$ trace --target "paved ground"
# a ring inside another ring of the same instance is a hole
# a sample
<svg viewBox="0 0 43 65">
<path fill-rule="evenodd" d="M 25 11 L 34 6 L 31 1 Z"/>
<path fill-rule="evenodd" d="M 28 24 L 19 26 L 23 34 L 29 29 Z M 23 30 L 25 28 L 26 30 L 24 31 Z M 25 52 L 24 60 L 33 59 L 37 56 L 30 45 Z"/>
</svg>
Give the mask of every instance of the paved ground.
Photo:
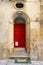
<svg viewBox="0 0 43 65">
<path fill-rule="evenodd" d="M 28 62 L 28 64 L 24 63 L 17 63 L 19 64 L 15 63 L 14 64 L 14 60 L 8 60 L 10 61 L 6 60 L 0 60 L 0 65 L 43 65 L 43 61 L 30 61 L 33 62 L 29 64 Z"/>
</svg>

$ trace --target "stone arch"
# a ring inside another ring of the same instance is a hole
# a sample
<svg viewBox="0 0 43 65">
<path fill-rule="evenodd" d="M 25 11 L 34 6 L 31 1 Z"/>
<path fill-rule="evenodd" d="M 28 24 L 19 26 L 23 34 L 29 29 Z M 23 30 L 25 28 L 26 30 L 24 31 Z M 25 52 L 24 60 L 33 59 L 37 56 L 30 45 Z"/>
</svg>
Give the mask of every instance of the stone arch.
<svg viewBox="0 0 43 65">
<path fill-rule="evenodd" d="M 14 23 L 15 24 L 14 20 L 15 20 L 16 17 L 18 17 L 18 15 L 22 15 L 22 16 L 25 20 L 26 30 L 26 48 L 27 52 L 30 52 L 30 18 L 29 17 L 25 12 L 21 11 L 16 11 L 15 14 L 14 12 L 10 22 L 12 25 L 12 27 Z M 19 13 L 20 13 L 21 14 L 19 14 Z M 14 32 L 13 31 L 13 33 L 14 33 Z M 28 32 L 29 32 L 29 33 L 28 34 Z"/>
<path fill-rule="evenodd" d="M 13 23 L 16 23 L 13 21 L 17 19 L 15 18 L 19 19 L 17 18 L 22 18 L 25 22 L 23 23 L 27 24 L 25 23 L 29 23 L 30 19 L 29 17 L 25 12 L 21 11 L 17 11 L 17 13 L 16 11 L 12 17 Z"/>
</svg>

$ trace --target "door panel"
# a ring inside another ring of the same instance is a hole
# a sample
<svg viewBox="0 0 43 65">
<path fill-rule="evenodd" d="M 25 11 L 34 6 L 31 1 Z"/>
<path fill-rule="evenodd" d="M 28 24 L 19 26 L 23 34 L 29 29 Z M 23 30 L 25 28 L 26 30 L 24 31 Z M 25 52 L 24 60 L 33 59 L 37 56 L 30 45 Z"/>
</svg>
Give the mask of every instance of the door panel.
<svg viewBox="0 0 43 65">
<path fill-rule="evenodd" d="M 25 41 L 26 43 L 25 38 L 25 24 L 14 24 L 14 47 L 19 47 L 17 48 L 21 47 L 19 48 L 24 47 L 25 47 Z"/>
</svg>

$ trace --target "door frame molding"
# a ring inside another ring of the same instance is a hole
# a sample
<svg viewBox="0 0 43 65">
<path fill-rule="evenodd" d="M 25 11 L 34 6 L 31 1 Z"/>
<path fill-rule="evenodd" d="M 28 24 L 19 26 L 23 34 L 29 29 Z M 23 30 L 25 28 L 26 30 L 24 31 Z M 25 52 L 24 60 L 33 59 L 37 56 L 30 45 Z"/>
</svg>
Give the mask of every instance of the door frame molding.
<svg viewBox="0 0 43 65">
<path fill-rule="evenodd" d="M 26 47 L 27 53 L 29 51 L 30 53 L 30 18 L 27 14 L 26 12 L 21 11 L 17 11 L 15 12 L 14 12 L 10 21 L 11 24 L 15 24 L 14 20 L 17 16 L 21 14 L 22 16 L 23 18 L 24 16 L 26 28 Z M 29 34 L 27 32 L 29 31 Z M 29 35 L 29 39 L 28 36 L 28 34 Z M 28 26 L 28 30 L 27 28 Z M 29 43 L 28 41 L 29 40 Z M 13 42 L 13 44 L 14 44 L 14 43 Z M 13 47 L 14 47 L 14 46 L 13 45 Z"/>
</svg>

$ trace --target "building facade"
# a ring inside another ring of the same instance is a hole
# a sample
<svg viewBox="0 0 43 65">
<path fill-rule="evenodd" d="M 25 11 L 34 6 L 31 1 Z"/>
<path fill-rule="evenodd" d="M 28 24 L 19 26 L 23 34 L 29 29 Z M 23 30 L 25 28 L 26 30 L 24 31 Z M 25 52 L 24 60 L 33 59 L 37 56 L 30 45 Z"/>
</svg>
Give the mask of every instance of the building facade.
<svg viewBox="0 0 43 65">
<path fill-rule="evenodd" d="M 8 57 L 10 53 L 11 54 L 15 52 L 15 50 L 20 49 L 24 49 L 24 47 L 32 60 L 43 60 L 43 2 L 40 0 L 13 0 L 7 1 L 9 0 L 2 0 L 4 1 L 0 1 L 0 52 L 1 50 L 0 56 L 2 55 L 2 57 L 1 56 L 0 58 L 4 58 Z"/>
</svg>

